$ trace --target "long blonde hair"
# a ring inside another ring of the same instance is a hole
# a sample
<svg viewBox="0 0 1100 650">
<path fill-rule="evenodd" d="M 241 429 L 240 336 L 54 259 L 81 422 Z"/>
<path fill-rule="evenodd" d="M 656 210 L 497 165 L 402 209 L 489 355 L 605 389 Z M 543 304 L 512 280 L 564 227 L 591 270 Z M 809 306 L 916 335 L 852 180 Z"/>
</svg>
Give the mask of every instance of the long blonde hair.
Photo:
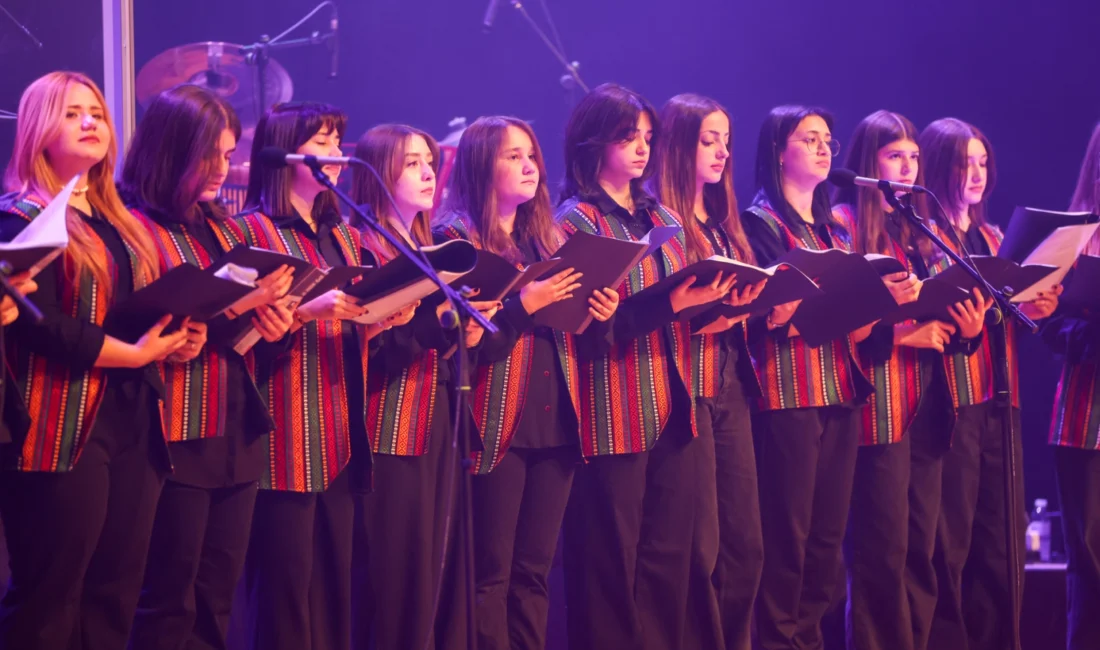
<svg viewBox="0 0 1100 650">
<path fill-rule="evenodd" d="M 5 174 L 6 189 L 48 200 L 55 196 L 69 179 L 60 179 L 47 157 L 46 149 L 59 135 L 65 110 L 64 99 L 69 86 L 80 84 L 90 89 L 102 107 L 109 140 L 106 156 L 87 172 L 87 198 L 93 209 L 118 230 L 121 237 L 138 255 L 141 272 L 149 282 L 157 276 L 156 251 L 150 234 L 125 207 L 120 198 L 113 179 L 117 150 L 117 139 L 104 96 L 92 80 L 79 72 L 56 71 L 47 74 L 32 82 L 23 93 L 18 110 L 16 136 L 11 159 Z M 95 234 L 74 209 L 67 212 L 67 225 L 70 241 L 66 254 L 66 269 L 71 273 L 70 280 L 75 282 L 83 270 L 89 271 L 101 286 L 108 286 L 110 282 L 106 260 L 96 254 Z"/>
</svg>

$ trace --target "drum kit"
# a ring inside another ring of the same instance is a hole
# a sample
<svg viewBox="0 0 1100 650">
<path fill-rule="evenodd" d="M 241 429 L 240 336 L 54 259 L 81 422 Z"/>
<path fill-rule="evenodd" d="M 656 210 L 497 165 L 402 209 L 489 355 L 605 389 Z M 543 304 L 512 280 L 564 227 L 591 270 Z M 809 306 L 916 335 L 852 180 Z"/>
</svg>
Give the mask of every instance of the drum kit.
<svg viewBox="0 0 1100 650">
<path fill-rule="evenodd" d="M 141 68 L 136 79 L 136 99 L 145 108 L 160 93 L 179 84 L 190 83 L 206 88 L 224 99 L 235 111 L 241 123 L 242 135 L 232 160 L 229 177 L 223 189 L 221 199 L 231 211 L 243 209 L 244 194 L 247 186 L 251 146 L 258 120 L 268 108 L 279 103 L 290 101 L 293 96 L 293 82 L 285 68 L 272 58 L 265 43 L 246 46 L 223 42 L 205 42 L 182 45 L 160 53 Z M 466 124 L 464 118 L 456 118 L 449 123 L 450 133 L 441 141 L 442 163 L 437 185 L 436 201 L 441 201 L 457 143 Z"/>
</svg>

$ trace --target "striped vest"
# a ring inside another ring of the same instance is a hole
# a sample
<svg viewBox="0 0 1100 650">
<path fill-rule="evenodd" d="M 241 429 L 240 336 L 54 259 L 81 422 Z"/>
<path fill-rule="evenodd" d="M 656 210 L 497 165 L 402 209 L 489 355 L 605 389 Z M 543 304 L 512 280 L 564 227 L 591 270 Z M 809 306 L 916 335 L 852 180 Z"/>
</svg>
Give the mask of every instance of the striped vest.
<svg viewBox="0 0 1100 650">
<path fill-rule="evenodd" d="M 865 381 L 855 360 L 854 346 L 850 335 L 815 348 L 808 347 L 801 337 L 780 338 L 769 334 L 753 345 L 752 356 L 763 391 L 760 405 L 763 410 L 774 410 L 822 407 L 855 403 L 864 397 L 856 382 Z M 801 228 L 802 235 L 796 236 L 768 204 L 762 203 L 748 209 L 766 224 L 780 239 L 788 250 L 798 247 L 814 250 L 825 250 L 829 248 L 810 228 Z M 846 232 L 829 224 L 829 234 L 835 248 L 850 251 L 850 241 Z"/>
<path fill-rule="evenodd" d="M 918 348 L 894 345 L 889 360 L 878 363 L 860 354 L 857 345 L 857 357 L 864 375 L 870 379 L 875 390 L 867 405 L 861 410 L 862 424 L 860 439 L 862 445 L 886 444 L 900 442 L 913 420 L 920 402 L 923 383 Z M 852 233 L 856 231 L 855 213 L 852 206 L 845 204 L 834 207 L 833 216 Z M 890 255 L 904 264 L 909 273 L 914 274 L 915 270 L 904 250 L 897 242 L 890 239 Z"/>
<path fill-rule="evenodd" d="M 667 422 L 672 410 L 673 372 L 687 384 L 691 374 L 691 349 L 687 324 L 676 320 L 668 325 L 637 339 L 612 345 L 609 351 L 594 358 L 578 359 L 575 340 L 557 331 L 559 357 L 578 418 L 582 455 L 586 457 L 644 452 L 652 448 Z M 685 237 L 681 231 L 661 248 L 660 263 L 649 255 L 633 269 L 617 289 L 622 301 L 687 265 Z M 560 211 L 558 220 L 567 236 L 580 231 L 630 241 L 637 241 L 620 221 L 603 214 L 592 204 L 570 200 Z M 680 219 L 662 205 L 648 212 L 655 226 L 681 226 Z M 690 408 L 693 436 L 695 432 L 695 408 Z"/>
<path fill-rule="evenodd" d="M 439 351 L 432 349 L 420 354 L 407 366 L 396 373 L 388 373 L 385 364 L 376 364 L 373 372 L 367 373 L 366 429 L 373 453 L 400 456 L 420 456 L 427 453 L 435 407 L 440 358 Z M 392 260 L 394 256 L 385 250 L 373 235 L 364 235 L 364 241 L 382 266 Z"/>
<path fill-rule="evenodd" d="M 216 346 L 204 345 L 198 357 L 187 363 L 161 363 L 161 374 L 165 384 L 164 409 L 165 434 L 168 442 L 188 441 L 225 436 L 227 407 L 225 400 L 228 393 L 227 381 L 229 373 L 225 350 Z M 182 227 L 162 225 L 137 209 L 131 208 L 131 212 L 145 225 L 152 235 L 157 248 L 161 274 L 184 263 L 206 269 L 217 260 Z M 244 234 L 235 223 L 228 221 L 210 221 L 211 228 L 223 252 L 244 241 Z M 245 357 L 246 365 L 252 370 L 253 355 L 249 352 Z"/>
<path fill-rule="evenodd" d="M 270 368 L 257 368 L 258 386 L 267 403 L 275 428 L 269 438 L 269 461 L 260 484 L 261 488 L 299 492 L 323 492 L 350 460 L 350 417 L 363 418 L 361 413 L 349 414 L 345 389 L 344 346 L 359 345 L 354 324 L 338 320 L 314 320 L 292 333 L 288 352 L 278 357 Z M 321 268 L 329 268 L 319 249 L 294 226 L 278 226 L 265 215 L 259 212 L 237 216 L 233 221 L 243 232 L 246 244 L 294 256 Z M 341 223 L 332 230 L 347 265 L 361 265 L 359 235 Z"/>
<path fill-rule="evenodd" d="M 955 407 L 977 405 L 991 400 L 995 397 L 993 382 L 994 361 L 990 341 L 990 332 L 987 328 L 977 350 L 971 355 L 961 352 L 945 356 L 948 383 Z M 1010 389 L 1013 406 L 1019 407 L 1018 357 L 1015 336 L 1015 328 L 1012 321 L 1008 321 L 1006 336 Z M 1004 236 L 995 225 L 987 224 L 982 226 L 980 231 L 992 254 L 996 255 Z M 945 256 L 928 269 L 933 276 L 953 264 L 949 257 Z M 940 237 L 954 249 L 952 237 Z"/>
<path fill-rule="evenodd" d="M 526 332 L 520 335 L 508 359 L 493 363 L 477 365 L 474 372 L 470 405 L 472 416 L 482 440 L 483 451 L 475 453 L 473 471 L 478 474 L 488 474 L 503 459 L 517 430 L 523 411 L 528 390 L 534 343 L 534 332 Z M 440 231 L 441 235 L 450 239 L 465 239 L 478 245 L 470 235 L 469 228 L 464 221 L 456 219 L 453 223 Z"/>
<path fill-rule="evenodd" d="M 1089 450 L 1100 450 L 1100 385 L 1100 363 L 1094 360 L 1072 363 L 1068 358 L 1064 364 L 1055 397 L 1049 444 Z"/>
<path fill-rule="evenodd" d="M 721 345 L 725 337 L 741 336 L 747 344 L 747 327 L 742 323 L 726 331 L 715 334 L 692 335 L 690 339 L 692 362 L 692 378 L 691 389 L 693 397 L 714 398 L 718 393 L 721 370 Z M 707 236 L 702 238 L 708 248 L 704 256 L 720 255 L 732 259 L 737 259 L 736 253 L 725 232 L 720 228 L 715 230 L 721 250 L 714 250 L 713 244 Z M 707 227 L 700 224 L 700 228 Z"/>
<path fill-rule="evenodd" d="M 9 362 L 30 417 L 30 425 L 15 469 L 23 471 L 68 472 L 75 466 L 92 430 L 107 381 L 105 369 L 95 367 L 83 372 L 77 372 L 64 364 L 36 355 L 17 343 L 14 337 L 5 337 Z M 72 318 L 101 326 L 113 302 L 112 288 L 118 276 L 118 266 L 104 243 L 93 234 L 92 241 L 96 254 L 106 261 L 112 286 L 100 286 L 91 273 L 83 272 L 76 285 L 66 279 L 67 273 L 58 273 L 58 289 L 62 311 Z M 11 212 L 31 221 L 44 209 L 47 202 L 31 196 L 14 197 L 14 203 L 0 206 L 0 210 Z M 136 252 L 126 244 L 135 291 L 146 284 Z M 60 257 L 65 268 L 69 268 L 67 254 Z"/>
</svg>

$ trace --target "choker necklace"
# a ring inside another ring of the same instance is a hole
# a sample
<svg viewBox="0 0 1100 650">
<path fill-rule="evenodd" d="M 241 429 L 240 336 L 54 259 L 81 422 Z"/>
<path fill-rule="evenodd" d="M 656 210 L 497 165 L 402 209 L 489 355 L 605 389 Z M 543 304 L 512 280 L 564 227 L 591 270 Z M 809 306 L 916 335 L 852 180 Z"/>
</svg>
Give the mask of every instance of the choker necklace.
<svg viewBox="0 0 1100 650">
<path fill-rule="evenodd" d="M 74 188 L 71 193 L 71 195 L 82 195 L 88 192 L 89 188 L 87 185 L 81 188 Z"/>
</svg>

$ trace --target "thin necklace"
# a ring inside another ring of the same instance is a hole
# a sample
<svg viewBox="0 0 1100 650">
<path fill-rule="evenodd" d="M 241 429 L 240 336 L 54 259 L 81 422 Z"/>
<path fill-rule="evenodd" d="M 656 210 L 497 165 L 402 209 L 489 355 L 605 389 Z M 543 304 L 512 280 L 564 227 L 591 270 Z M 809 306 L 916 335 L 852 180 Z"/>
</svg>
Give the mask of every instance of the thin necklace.
<svg viewBox="0 0 1100 650">
<path fill-rule="evenodd" d="M 71 195 L 82 195 L 88 192 L 90 186 L 86 185 L 81 188 L 76 188 L 72 190 Z"/>
</svg>

